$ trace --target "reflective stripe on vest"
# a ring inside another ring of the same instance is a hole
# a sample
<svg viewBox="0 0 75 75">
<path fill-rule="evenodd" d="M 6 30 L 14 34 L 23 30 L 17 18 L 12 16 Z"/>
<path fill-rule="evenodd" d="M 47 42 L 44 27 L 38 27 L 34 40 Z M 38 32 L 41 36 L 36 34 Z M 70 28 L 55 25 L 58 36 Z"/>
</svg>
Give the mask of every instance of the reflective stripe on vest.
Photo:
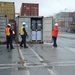
<svg viewBox="0 0 75 75">
<path fill-rule="evenodd" d="M 22 26 L 20 32 L 21 35 L 25 35 L 24 34 L 23 28 L 24 28 L 26 27 Z"/>
<path fill-rule="evenodd" d="M 5 33 L 6 31 L 6 36 L 10 36 L 10 30 L 9 32 L 10 28 L 6 28 Z"/>
</svg>

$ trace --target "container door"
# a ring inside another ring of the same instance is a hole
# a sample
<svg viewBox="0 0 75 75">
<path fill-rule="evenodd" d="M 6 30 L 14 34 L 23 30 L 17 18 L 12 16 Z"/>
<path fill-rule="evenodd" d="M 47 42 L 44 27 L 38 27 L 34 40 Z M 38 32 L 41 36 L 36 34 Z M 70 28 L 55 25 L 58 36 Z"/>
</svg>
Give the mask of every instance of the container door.
<svg viewBox="0 0 75 75">
<path fill-rule="evenodd" d="M 37 31 L 37 41 L 40 40 L 42 40 L 42 35 L 41 31 Z"/>
<path fill-rule="evenodd" d="M 43 19 L 43 42 L 48 42 L 48 43 L 52 42 L 52 19 L 54 18 L 50 17 L 46 17 L 44 18 Z"/>
<path fill-rule="evenodd" d="M 36 31 L 32 31 L 32 41 L 36 41 L 37 40 L 36 37 L 37 39 L 36 35 Z"/>
<path fill-rule="evenodd" d="M 36 30 L 37 22 L 36 20 L 32 20 L 31 24 L 31 28 L 34 32 Z"/>
<path fill-rule="evenodd" d="M 42 21 L 41 20 L 37 20 L 37 30 L 41 30 L 42 28 Z"/>
</svg>

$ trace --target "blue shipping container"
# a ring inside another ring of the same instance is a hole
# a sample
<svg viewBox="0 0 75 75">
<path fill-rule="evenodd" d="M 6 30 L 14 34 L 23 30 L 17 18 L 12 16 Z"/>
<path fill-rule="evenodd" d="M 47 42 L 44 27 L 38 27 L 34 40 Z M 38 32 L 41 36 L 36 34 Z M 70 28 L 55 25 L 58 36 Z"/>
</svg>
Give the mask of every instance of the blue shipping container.
<svg viewBox="0 0 75 75">
<path fill-rule="evenodd" d="M 73 16 L 72 21 L 75 22 L 75 17 L 74 18 Z"/>
</svg>

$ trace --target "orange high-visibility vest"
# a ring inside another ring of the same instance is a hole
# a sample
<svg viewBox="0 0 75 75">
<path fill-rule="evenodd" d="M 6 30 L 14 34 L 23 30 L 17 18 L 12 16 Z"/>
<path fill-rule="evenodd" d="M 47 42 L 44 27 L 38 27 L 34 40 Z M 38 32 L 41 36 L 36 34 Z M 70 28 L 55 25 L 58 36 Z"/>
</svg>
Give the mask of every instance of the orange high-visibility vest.
<svg viewBox="0 0 75 75">
<path fill-rule="evenodd" d="M 23 25 L 20 30 L 20 35 L 24 35 L 23 27 L 24 28 L 25 28 Z"/>
<path fill-rule="evenodd" d="M 10 36 L 10 28 L 6 28 L 5 30 L 6 34 L 6 36 Z"/>
<path fill-rule="evenodd" d="M 56 25 L 52 30 L 52 36 L 57 37 L 58 35 L 58 27 Z"/>
</svg>

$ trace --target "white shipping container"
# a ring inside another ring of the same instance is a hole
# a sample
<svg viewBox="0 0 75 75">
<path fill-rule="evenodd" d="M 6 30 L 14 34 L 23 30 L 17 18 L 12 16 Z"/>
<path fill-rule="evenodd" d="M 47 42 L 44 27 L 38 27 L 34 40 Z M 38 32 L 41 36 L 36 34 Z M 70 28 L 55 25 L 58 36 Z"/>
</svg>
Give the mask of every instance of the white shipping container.
<svg viewBox="0 0 75 75">
<path fill-rule="evenodd" d="M 48 42 L 49 44 L 52 40 L 52 22 L 53 18 L 51 17 L 46 17 L 44 18 L 43 19 L 43 42 Z"/>
</svg>

